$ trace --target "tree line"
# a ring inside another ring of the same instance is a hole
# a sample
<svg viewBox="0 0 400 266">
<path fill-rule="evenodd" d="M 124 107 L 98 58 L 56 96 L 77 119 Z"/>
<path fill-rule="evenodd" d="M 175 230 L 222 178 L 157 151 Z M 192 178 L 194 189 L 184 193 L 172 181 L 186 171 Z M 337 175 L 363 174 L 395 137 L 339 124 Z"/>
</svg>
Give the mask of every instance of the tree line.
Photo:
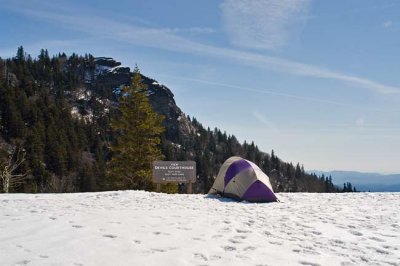
<svg viewBox="0 0 400 266">
<path fill-rule="evenodd" d="M 146 78 L 136 68 L 131 83 L 123 85 L 120 94 L 113 93 L 114 89 L 105 81 L 96 80 L 94 76 L 96 66 L 94 57 L 88 54 L 83 56 L 60 54 L 50 57 L 46 50 L 42 50 L 37 58 L 33 58 L 24 52 L 23 47 L 19 47 L 15 58 L 0 59 L 0 165 L 3 171 L 7 165 L 19 164 L 9 175 L 24 176 L 9 190 L 13 192 L 76 192 L 124 189 L 143 189 L 152 190 L 150 161 L 155 159 L 174 160 L 196 160 L 198 178 L 194 190 L 199 193 L 206 193 L 211 186 L 223 162 L 231 156 L 240 156 L 256 163 L 270 178 L 275 191 L 280 192 L 350 192 L 356 190 L 349 183 L 340 188 L 334 185 L 331 177 L 319 176 L 307 173 L 302 165 L 283 162 L 272 150 L 270 154 L 260 151 L 256 143 L 240 143 L 234 135 L 230 135 L 218 129 L 205 128 L 195 117 L 185 117 L 193 130 L 190 136 L 172 133 L 162 116 L 155 113 L 151 107 L 142 79 Z M 82 89 L 92 91 L 91 95 L 86 99 L 75 97 Z M 163 191 L 176 192 L 183 188 L 176 185 L 163 186 Z M 80 112 L 78 116 L 72 111 L 76 109 Z M 1 187 L 4 192 L 3 181 Z"/>
</svg>

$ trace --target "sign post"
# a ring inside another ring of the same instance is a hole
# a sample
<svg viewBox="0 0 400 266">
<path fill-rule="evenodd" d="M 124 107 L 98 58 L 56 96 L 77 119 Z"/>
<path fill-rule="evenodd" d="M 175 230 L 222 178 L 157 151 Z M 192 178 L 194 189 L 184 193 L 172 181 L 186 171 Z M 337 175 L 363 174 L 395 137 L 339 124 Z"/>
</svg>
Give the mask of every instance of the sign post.
<svg viewBox="0 0 400 266">
<path fill-rule="evenodd" d="M 161 191 L 160 190 L 161 184 L 170 183 L 187 183 L 187 193 L 190 194 L 192 193 L 192 183 L 196 182 L 196 163 L 193 161 L 153 161 L 153 182 L 157 184 L 157 192 Z"/>
</svg>

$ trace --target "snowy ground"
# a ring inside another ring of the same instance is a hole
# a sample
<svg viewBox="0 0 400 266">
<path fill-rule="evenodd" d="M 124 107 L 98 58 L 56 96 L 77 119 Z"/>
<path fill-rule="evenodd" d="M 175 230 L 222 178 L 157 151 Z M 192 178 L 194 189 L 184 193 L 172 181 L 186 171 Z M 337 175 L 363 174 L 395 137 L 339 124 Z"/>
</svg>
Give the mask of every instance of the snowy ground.
<svg viewBox="0 0 400 266">
<path fill-rule="evenodd" d="M 199 195 L 169 195 L 136 191 L 72 194 L 0 194 L 0 265 L 232 265 L 400 265 L 400 193 L 307 194 L 278 194 L 281 203 L 260 204 L 242 203 Z"/>
</svg>

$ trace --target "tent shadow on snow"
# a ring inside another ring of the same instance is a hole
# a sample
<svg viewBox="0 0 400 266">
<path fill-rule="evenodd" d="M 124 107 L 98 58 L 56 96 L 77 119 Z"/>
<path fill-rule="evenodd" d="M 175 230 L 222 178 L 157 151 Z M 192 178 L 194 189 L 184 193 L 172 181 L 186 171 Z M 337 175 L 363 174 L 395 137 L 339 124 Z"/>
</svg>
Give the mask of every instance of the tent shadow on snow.
<svg viewBox="0 0 400 266">
<path fill-rule="evenodd" d="M 213 185 L 208 193 L 210 195 L 219 195 L 241 201 L 256 202 L 274 202 L 279 201 L 274 193 L 268 176 L 255 164 L 240 157 L 235 156 L 228 159 L 223 163 Z"/>
<path fill-rule="evenodd" d="M 205 198 L 213 200 L 217 200 L 224 203 L 231 203 L 248 204 L 253 204 L 256 202 L 251 202 L 244 200 L 239 201 L 239 200 L 234 198 L 221 196 L 220 194 L 217 195 L 209 194 L 204 197 Z M 259 202 L 262 203 L 264 202 Z"/>
</svg>

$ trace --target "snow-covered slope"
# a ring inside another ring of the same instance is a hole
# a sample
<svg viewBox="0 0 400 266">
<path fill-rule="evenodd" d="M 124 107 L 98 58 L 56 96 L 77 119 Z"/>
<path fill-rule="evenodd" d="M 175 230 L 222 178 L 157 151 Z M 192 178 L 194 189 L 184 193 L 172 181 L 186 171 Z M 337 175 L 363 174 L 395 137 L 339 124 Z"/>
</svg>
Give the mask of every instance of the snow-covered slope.
<svg viewBox="0 0 400 266">
<path fill-rule="evenodd" d="M 116 192 L 69 194 L 0 194 L 0 265 L 216 265 L 400 265 L 400 193 L 307 194 L 279 194 L 280 203 L 260 204 L 242 203 L 200 195 L 170 195 L 137 191 L 122 191 Z"/>
</svg>

